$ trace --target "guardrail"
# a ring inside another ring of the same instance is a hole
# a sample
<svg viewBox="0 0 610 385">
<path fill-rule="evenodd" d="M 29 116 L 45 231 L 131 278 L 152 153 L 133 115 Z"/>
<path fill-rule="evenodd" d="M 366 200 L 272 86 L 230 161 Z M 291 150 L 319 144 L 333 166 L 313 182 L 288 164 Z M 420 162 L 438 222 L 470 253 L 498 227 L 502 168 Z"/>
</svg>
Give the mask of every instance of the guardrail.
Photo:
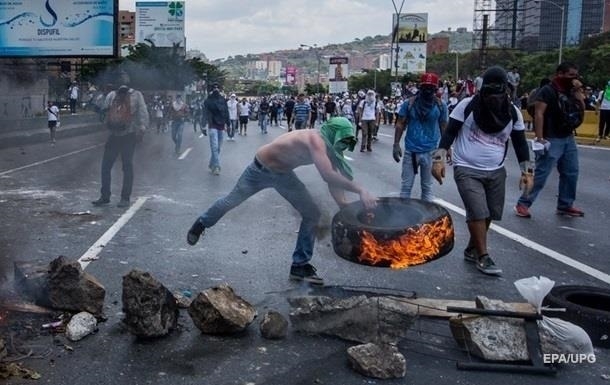
<svg viewBox="0 0 610 385">
<path fill-rule="evenodd" d="M 595 138 L 598 136 L 599 118 L 599 113 L 596 111 L 585 111 L 585 115 L 583 123 L 576 130 L 578 136 Z M 521 110 L 525 121 L 533 121 L 533 119 L 530 115 L 526 110 Z"/>
</svg>

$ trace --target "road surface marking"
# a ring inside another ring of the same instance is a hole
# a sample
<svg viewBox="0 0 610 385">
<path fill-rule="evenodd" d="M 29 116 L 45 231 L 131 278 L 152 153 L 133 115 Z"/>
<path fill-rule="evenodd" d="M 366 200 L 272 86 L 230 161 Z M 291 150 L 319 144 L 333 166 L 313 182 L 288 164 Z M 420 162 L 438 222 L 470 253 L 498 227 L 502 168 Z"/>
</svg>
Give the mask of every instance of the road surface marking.
<svg viewBox="0 0 610 385">
<path fill-rule="evenodd" d="M 83 271 L 92 261 L 100 259 L 98 255 L 103 249 L 126 223 L 130 220 L 146 201 L 149 197 L 139 197 L 136 201 L 91 247 L 78 259 Z"/>
<path fill-rule="evenodd" d="M 350 157 L 344 155 L 344 158 L 349 161 L 353 161 L 354 159 Z"/>
<path fill-rule="evenodd" d="M 105 145 L 103 144 L 98 144 L 78 150 L 58 156 L 26 165 L 12 169 L 0 172 L 0 176 L 2 176 L 29 168 L 37 166 L 43 164 L 69 156 L 92 149 L 98 147 Z"/>
<path fill-rule="evenodd" d="M 559 228 L 568 230 L 576 232 L 584 233 L 589 234 L 590 232 L 590 231 L 579 229 L 574 228 L 566 226 L 560 226 Z"/>
<path fill-rule="evenodd" d="M 609 151 L 610 149 L 610 148 L 606 147 L 595 146 L 593 145 L 578 145 L 578 147 L 590 149 L 594 149 L 601 150 Z"/>
<path fill-rule="evenodd" d="M 378 136 L 381 136 L 393 138 L 395 136 L 393 135 L 386 134 L 380 133 L 378 133 Z"/>
<path fill-rule="evenodd" d="M 528 239 L 511 231 L 492 223 L 490 229 L 529 248 L 541 253 L 557 261 L 567 265 L 584 273 L 600 280 L 610 285 L 610 275 L 582 263 Z M 465 217 L 465 210 L 446 201 L 437 198 L 433 201 Z"/>
<path fill-rule="evenodd" d="M 181 160 L 185 159 L 192 150 L 192 147 L 190 147 L 186 149 L 183 153 L 178 159 Z"/>
</svg>

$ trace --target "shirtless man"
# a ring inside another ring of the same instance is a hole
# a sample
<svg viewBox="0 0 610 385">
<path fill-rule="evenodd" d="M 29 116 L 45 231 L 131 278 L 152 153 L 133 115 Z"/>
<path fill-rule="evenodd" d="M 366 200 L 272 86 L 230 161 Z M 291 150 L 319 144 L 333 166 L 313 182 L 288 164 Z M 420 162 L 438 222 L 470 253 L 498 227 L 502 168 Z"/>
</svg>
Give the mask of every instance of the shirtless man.
<svg viewBox="0 0 610 385">
<path fill-rule="evenodd" d="M 191 245 L 195 245 L 206 228 L 213 226 L 225 214 L 259 191 L 272 187 L 296 209 L 302 217 L 289 278 L 316 284 L 323 284 L 323 280 L 316 273 L 315 267 L 310 264 L 313 252 L 316 230 L 320 216 L 320 211 L 304 185 L 297 177 L 293 170 L 300 166 L 314 164 L 323 179 L 327 184 L 332 197 L 341 208 L 348 203 L 345 196 L 345 190 L 358 194 L 365 207 L 370 210 L 376 206 L 376 198 L 363 188 L 352 181 L 352 171 L 342 155 L 345 150 L 353 151 L 356 142 L 351 123 L 343 117 L 335 117 L 326 122 L 319 130 L 298 130 L 283 134 L 270 143 L 259 148 L 252 163 L 245 169 L 232 191 L 227 195 L 218 199 L 212 206 L 195 221 L 187 235 L 187 242 Z"/>
</svg>

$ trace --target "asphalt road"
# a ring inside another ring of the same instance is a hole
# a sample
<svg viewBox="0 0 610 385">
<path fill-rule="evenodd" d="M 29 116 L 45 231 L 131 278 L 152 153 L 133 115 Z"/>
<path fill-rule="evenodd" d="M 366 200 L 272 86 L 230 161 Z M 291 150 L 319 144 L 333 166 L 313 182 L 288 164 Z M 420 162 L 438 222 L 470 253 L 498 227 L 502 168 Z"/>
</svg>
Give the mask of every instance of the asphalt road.
<svg viewBox="0 0 610 385">
<path fill-rule="evenodd" d="M 288 316 L 287 296 L 308 293 L 308 287 L 288 281 L 288 273 L 299 221 L 297 213 L 274 191 L 266 189 L 226 215 L 194 248 L 187 245 L 184 235 L 196 217 L 217 198 L 230 190 L 257 148 L 285 131 L 275 126 L 264 136 L 251 121 L 248 135 L 223 144 L 221 157 L 222 173 L 216 177 L 208 171 L 209 146 L 207 138 L 194 133 L 190 125 L 185 126 L 182 156 L 175 158 L 169 134 L 148 134 L 136 152 L 136 174 L 132 206 L 122 228 L 115 225 L 127 211 L 116 207 L 122 174 L 118 162 L 113 171 L 113 204 L 99 209 L 89 203 L 99 196 L 101 159 L 105 137 L 103 133 L 60 140 L 55 147 L 45 143 L 0 150 L 0 215 L 3 222 L 0 243 L 5 282 L 2 291 L 11 288 L 12 260 L 47 262 L 61 255 L 77 260 L 87 253 L 111 227 L 117 233 L 99 249 L 98 258 L 85 267 L 106 287 L 105 313 L 109 320 L 100 324 L 99 332 L 71 345 L 72 352 L 43 333 L 31 343 L 51 351 L 44 358 L 27 360 L 25 365 L 43 374 L 40 383 L 53 384 L 484 384 L 608 384 L 601 376 L 610 373 L 610 353 L 596 348 L 597 363 L 562 366 L 556 378 L 517 374 L 457 371 L 455 362 L 469 357 L 457 349 L 446 323 L 421 320 L 399 347 L 408 362 L 406 379 L 382 381 L 364 377 L 348 368 L 346 349 L 353 344 L 337 339 L 302 335 L 291 330 L 284 341 L 267 341 L 260 336 L 256 320 L 242 336 L 214 337 L 201 334 L 182 310 L 179 330 L 167 337 L 152 341 L 138 341 L 121 327 L 121 277 L 133 269 L 146 270 L 172 290 L 197 292 L 224 282 L 257 308 L 259 315 L 272 308 Z M 461 258 L 468 237 L 462 207 L 450 170 L 443 186 L 435 185 L 435 194 L 452 215 L 456 234 L 455 248 L 449 255 L 427 264 L 402 270 L 367 267 L 343 260 L 333 253 L 329 236 L 317 242 L 313 262 L 328 285 L 385 288 L 395 291 L 414 291 L 421 297 L 473 300 L 477 294 L 508 301 L 522 301 L 512 282 L 521 278 L 542 275 L 561 283 L 610 287 L 608 191 L 610 187 L 610 152 L 604 148 L 580 147 L 580 177 L 576 204 L 587 213 L 584 218 L 566 218 L 555 215 L 558 176 L 554 173 L 531 210 L 533 219 L 517 218 L 511 210 L 518 197 L 518 166 L 511 148 L 507 160 L 508 180 L 504 218 L 489 236 L 490 253 L 505 272 L 500 278 L 484 276 Z M 384 125 L 372 153 L 349 153 L 356 180 L 378 196 L 396 196 L 400 188 L 400 166 L 391 157 L 393 128 Z M 328 224 L 337 210 L 321 178 L 312 166 L 296 170 L 324 212 Z M 11 384 L 32 383 L 28 380 L 10 378 Z"/>
</svg>

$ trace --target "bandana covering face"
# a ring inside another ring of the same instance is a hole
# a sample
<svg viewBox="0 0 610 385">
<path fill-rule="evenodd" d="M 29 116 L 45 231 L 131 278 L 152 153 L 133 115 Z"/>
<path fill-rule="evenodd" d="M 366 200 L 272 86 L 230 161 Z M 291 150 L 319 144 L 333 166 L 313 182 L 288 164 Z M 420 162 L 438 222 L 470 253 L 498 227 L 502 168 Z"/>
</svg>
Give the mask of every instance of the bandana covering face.
<svg viewBox="0 0 610 385">
<path fill-rule="evenodd" d="M 320 133 L 326 144 L 327 149 L 327 153 L 334 167 L 344 176 L 350 180 L 353 180 L 353 173 L 349 165 L 342 154 L 345 149 L 353 151 L 356 141 L 354 137 L 352 124 L 349 120 L 343 117 L 333 117 L 320 127 Z"/>
</svg>

